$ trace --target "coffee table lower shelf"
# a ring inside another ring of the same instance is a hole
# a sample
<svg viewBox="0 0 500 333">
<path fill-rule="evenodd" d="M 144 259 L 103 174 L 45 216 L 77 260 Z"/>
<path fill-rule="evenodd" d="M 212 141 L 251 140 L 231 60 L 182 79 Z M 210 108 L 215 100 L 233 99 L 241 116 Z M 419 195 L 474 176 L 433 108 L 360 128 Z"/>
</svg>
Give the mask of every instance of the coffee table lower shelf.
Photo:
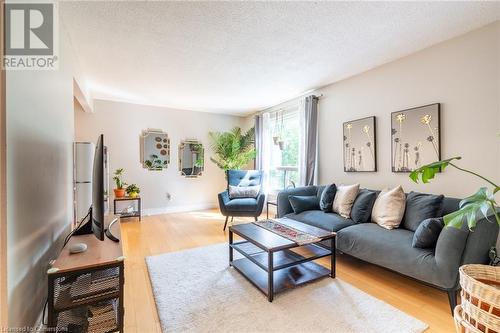
<svg viewBox="0 0 500 333">
<path fill-rule="evenodd" d="M 279 293 L 289 289 L 292 289 L 300 285 L 317 280 L 330 275 L 330 270 L 314 262 L 311 261 L 274 271 L 273 282 L 273 294 Z M 268 272 L 265 271 L 246 258 L 243 258 L 232 261 L 232 266 L 262 292 L 272 300 L 273 295 L 269 295 L 268 280 Z"/>
</svg>

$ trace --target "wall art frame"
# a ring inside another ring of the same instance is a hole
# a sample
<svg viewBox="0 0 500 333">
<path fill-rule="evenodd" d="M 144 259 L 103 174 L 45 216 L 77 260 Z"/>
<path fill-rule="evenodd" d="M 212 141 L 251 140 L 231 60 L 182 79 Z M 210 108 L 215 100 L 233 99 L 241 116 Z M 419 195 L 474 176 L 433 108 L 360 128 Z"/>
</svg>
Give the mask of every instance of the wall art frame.
<svg viewBox="0 0 500 333">
<path fill-rule="evenodd" d="M 425 105 L 393 112 L 391 114 L 391 171 L 397 173 L 409 173 L 422 166 L 433 162 L 441 160 L 441 103 L 433 103 Z"/>
<path fill-rule="evenodd" d="M 344 172 L 376 172 L 377 170 L 376 132 L 376 116 L 371 116 L 349 121 L 343 123 L 343 162 Z"/>
</svg>

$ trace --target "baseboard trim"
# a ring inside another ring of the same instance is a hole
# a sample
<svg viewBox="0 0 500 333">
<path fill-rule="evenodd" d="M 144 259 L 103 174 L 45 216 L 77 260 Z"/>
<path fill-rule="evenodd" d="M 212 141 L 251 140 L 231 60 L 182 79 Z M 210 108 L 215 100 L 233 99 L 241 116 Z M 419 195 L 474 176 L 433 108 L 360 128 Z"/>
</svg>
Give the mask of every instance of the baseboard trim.
<svg viewBox="0 0 500 333">
<path fill-rule="evenodd" d="M 180 205 L 167 207 L 155 208 L 151 208 L 143 209 L 142 212 L 143 216 L 161 215 L 162 214 L 176 213 L 192 211 L 196 211 L 203 210 L 212 209 L 217 207 L 217 205 L 213 203 L 203 203 L 199 204 Z"/>
</svg>

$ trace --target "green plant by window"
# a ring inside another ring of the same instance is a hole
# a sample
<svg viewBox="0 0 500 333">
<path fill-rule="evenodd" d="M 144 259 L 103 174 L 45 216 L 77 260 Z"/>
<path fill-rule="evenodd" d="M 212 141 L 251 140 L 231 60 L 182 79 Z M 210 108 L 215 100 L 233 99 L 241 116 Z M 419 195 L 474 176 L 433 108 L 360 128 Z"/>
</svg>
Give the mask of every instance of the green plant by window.
<svg viewBox="0 0 500 333">
<path fill-rule="evenodd" d="M 127 185 L 127 184 L 122 181 L 124 170 L 123 168 L 119 168 L 121 169 L 116 169 L 114 173 L 113 180 L 114 180 L 116 185 L 116 189 L 123 189 L 123 187 Z"/>
<path fill-rule="evenodd" d="M 254 128 L 252 128 L 243 134 L 241 128 L 235 126 L 231 131 L 222 133 L 218 132 L 210 132 L 209 134 L 211 141 L 211 147 L 215 155 L 209 159 L 224 171 L 236 169 L 240 169 L 249 163 L 256 155 L 254 144 Z"/>
<path fill-rule="evenodd" d="M 474 194 L 462 200 L 459 205 L 460 209 L 443 217 L 446 226 L 450 225 L 459 228 L 466 219 L 469 229 L 474 229 L 478 220 L 478 213 L 488 219 L 492 214 L 495 218 L 497 223 L 500 225 L 500 217 L 497 211 L 498 207 L 494 196 L 500 189 L 499 185 L 487 178 L 475 172 L 456 165 L 453 161 L 462 159 L 459 157 L 454 157 L 452 158 L 435 162 L 421 167 L 412 172 L 409 177 L 417 184 L 420 180 L 424 183 L 428 183 L 438 173 L 445 170 L 446 167 L 450 166 L 464 172 L 472 175 L 481 179 L 490 185 L 491 189 L 487 187 L 482 187 Z"/>
</svg>

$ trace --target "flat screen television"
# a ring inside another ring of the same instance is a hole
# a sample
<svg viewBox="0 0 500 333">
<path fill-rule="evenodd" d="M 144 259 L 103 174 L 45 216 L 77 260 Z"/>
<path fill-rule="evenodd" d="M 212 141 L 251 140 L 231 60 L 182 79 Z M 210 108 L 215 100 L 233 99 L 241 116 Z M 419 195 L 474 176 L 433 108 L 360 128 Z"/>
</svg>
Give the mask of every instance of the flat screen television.
<svg viewBox="0 0 500 333">
<path fill-rule="evenodd" d="M 110 229 L 118 220 L 116 217 L 106 228 L 105 221 L 105 185 L 104 187 L 105 154 L 104 139 L 102 133 L 98 139 L 95 150 L 93 163 L 92 182 L 92 202 L 89 213 L 81 223 L 88 217 L 89 217 L 88 221 L 79 227 L 70 234 L 65 241 L 65 245 L 70 237 L 74 235 L 94 234 L 99 240 L 104 241 L 105 236 L 115 242 L 121 241 L 111 233 Z"/>
<path fill-rule="evenodd" d="M 104 152 L 104 139 L 102 133 L 98 139 L 95 150 L 93 165 L 92 182 L 92 204 L 91 211 L 92 231 L 99 240 L 103 241 L 105 236 L 104 213 Z"/>
</svg>

